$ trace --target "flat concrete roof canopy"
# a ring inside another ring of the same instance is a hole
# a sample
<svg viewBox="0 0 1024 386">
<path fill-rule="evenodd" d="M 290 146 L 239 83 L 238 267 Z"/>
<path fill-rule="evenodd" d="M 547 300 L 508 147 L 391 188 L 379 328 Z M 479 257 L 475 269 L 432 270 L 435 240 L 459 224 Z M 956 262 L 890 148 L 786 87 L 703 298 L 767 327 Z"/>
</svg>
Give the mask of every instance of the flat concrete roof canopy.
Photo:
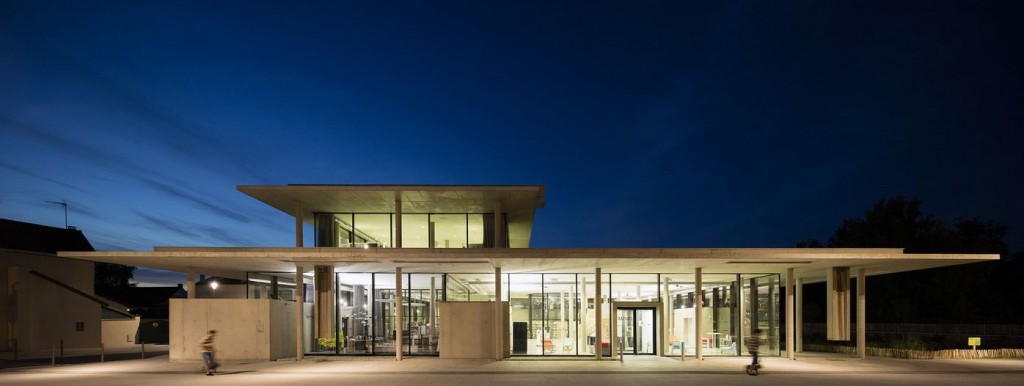
<svg viewBox="0 0 1024 386">
<path fill-rule="evenodd" d="M 901 249 L 779 248 L 708 248 L 664 249 L 642 248 L 606 249 L 467 249 L 253 248 L 156 247 L 153 252 L 60 252 L 59 256 L 86 260 L 108 262 L 184 272 L 190 267 L 209 274 L 244 279 L 247 272 L 294 272 L 296 266 L 333 265 L 338 272 L 393 272 L 397 266 L 407 273 L 494 273 L 494 266 L 500 266 L 503 273 L 590 273 L 599 266 L 603 273 L 691 273 L 699 266 L 704 274 L 735 273 L 785 273 L 787 268 L 794 268 L 795 275 L 807 282 L 824 281 L 827 267 L 839 266 L 865 269 L 867 276 L 984 261 L 999 260 L 999 255 L 928 254 L 904 254 Z"/>
<path fill-rule="evenodd" d="M 507 213 L 509 244 L 512 248 L 529 248 L 535 209 L 544 207 L 544 186 L 532 185 L 239 185 L 238 190 L 285 213 L 294 216 L 297 207 L 301 202 L 303 222 L 313 225 L 315 213 L 395 213 L 395 201 L 402 200 L 402 214 L 437 213 L 493 213 L 497 202 L 501 202 L 503 212 Z"/>
<path fill-rule="evenodd" d="M 544 187 L 534 185 L 289 185 L 259 186 L 241 185 L 238 190 L 292 216 L 301 208 L 302 222 L 313 224 L 315 213 L 395 213 L 396 200 L 401 201 L 403 214 L 434 213 L 493 213 L 497 202 L 508 216 L 510 248 L 429 249 L 425 248 L 367 248 L 157 247 L 151 252 L 58 252 L 62 257 L 139 266 L 182 272 L 193 270 L 207 274 L 244 279 L 248 272 L 294 272 L 297 266 L 333 265 L 337 272 L 386 273 L 400 266 L 405 273 L 470 273 L 493 274 L 495 267 L 501 267 L 503 273 L 591 273 L 598 267 L 605 273 L 643 273 L 688 274 L 701 267 L 703 274 L 770 273 L 784 274 L 789 269 L 806 282 L 824 281 L 828 267 L 864 268 L 867 276 L 1000 259 L 999 255 L 945 254 L 905 254 L 902 249 L 884 248 L 615 248 L 528 248 L 535 210 L 544 206 Z"/>
</svg>

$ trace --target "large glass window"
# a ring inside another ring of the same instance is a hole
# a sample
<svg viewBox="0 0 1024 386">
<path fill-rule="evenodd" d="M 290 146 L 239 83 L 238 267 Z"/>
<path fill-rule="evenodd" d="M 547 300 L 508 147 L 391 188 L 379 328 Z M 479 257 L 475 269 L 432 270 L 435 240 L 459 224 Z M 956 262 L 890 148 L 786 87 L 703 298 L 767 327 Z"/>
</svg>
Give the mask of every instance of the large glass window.
<svg viewBox="0 0 1024 386">
<path fill-rule="evenodd" d="M 745 333 L 739 324 L 739 317 L 737 284 L 738 276 L 733 274 L 708 274 L 702 276 L 702 290 L 696 294 L 695 279 L 693 274 L 663 275 L 663 281 L 668 293 L 665 300 L 665 307 L 670 311 L 665 314 L 669 319 L 666 325 L 667 344 L 664 351 L 668 355 L 678 355 L 685 349 L 686 356 L 695 354 L 697 344 L 701 345 L 704 355 L 739 355 L 739 350 L 742 343 L 741 338 Z M 702 335 L 697 337 L 696 324 L 696 302 L 703 300 L 702 319 Z"/>
<path fill-rule="evenodd" d="M 437 353 L 437 348 L 439 325 L 438 303 L 443 300 L 442 283 L 442 274 L 408 274 L 405 279 L 406 295 L 404 299 L 403 317 L 406 321 L 407 328 L 406 337 L 404 337 L 406 354 L 414 354 L 431 355 Z"/>
<path fill-rule="evenodd" d="M 393 354 L 396 349 L 396 333 L 401 324 L 395 320 L 396 314 L 396 308 L 395 273 L 377 273 L 372 275 L 374 282 L 372 303 L 373 315 L 372 331 L 373 337 L 373 354 Z"/>
<path fill-rule="evenodd" d="M 612 274 L 611 293 L 607 294 L 617 302 L 658 302 L 660 298 L 659 291 L 658 274 Z"/>
<path fill-rule="evenodd" d="M 295 274 L 291 273 L 264 272 L 260 273 L 247 273 L 247 298 L 252 299 L 273 299 L 291 301 L 295 301 L 296 297 Z"/>
<path fill-rule="evenodd" d="M 484 215 L 480 214 L 467 214 L 467 226 L 468 248 L 481 248 L 485 247 L 485 239 L 484 234 L 485 230 L 484 221 Z"/>
<path fill-rule="evenodd" d="M 446 291 L 446 301 L 490 301 L 494 299 L 494 274 L 447 274 L 445 287 Z"/>
<path fill-rule="evenodd" d="M 402 214 L 402 248 L 429 248 L 430 244 L 429 233 L 429 220 L 427 214 Z"/>
<path fill-rule="evenodd" d="M 582 300 L 585 305 L 585 312 L 581 319 L 580 335 L 586 337 L 586 353 L 581 350 L 580 354 L 593 355 L 598 328 L 603 335 L 600 343 L 604 356 L 610 356 L 610 307 L 608 301 L 608 295 L 611 291 L 611 274 L 602 274 L 602 284 L 601 288 L 603 301 L 601 301 L 601 320 L 597 320 L 597 311 L 595 307 L 596 287 L 596 274 L 579 274 L 577 277 L 579 289 L 582 294 Z"/>
<path fill-rule="evenodd" d="M 543 280 L 544 284 L 543 289 L 544 334 L 542 343 L 545 354 L 564 355 L 576 355 L 579 320 L 578 312 L 580 303 L 577 298 L 576 287 L 576 274 L 543 274 Z"/>
<path fill-rule="evenodd" d="M 402 248 L 494 248 L 494 214 L 438 213 L 431 214 L 402 214 Z M 372 248 L 392 247 L 395 243 L 394 214 L 382 213 L 317 213 L 314 220 L 316 247 Z M 504 238 L 508 247 L 508 230 L 506 225 Z"/>
<path fill-rule="evenodd" d="M 382 248 L 391 246 L 391 214 L 362 214 L 358 213 L 354 215 L 354 229 L 351 247 Z"/>
<path fill-rule="evenodd" d="M 432 228 L 431 236 L 432 243 L 434 248 L 467 248 L 467 218 L 466 214 L 430 214 L 430 221 Z"/>
<path fill-rule="evenodd" d="M 349 354 L 368 354 L 372 353 L 372 303 L 370 298 L 372 286 L 372 275 L 363 273 L 337 273 L 338 295 L 338 324 L 340 329 L 338 347 L 338 352 Z"/>
<path fill-rule="evenodd" d="M 760 349 L 763 355 L 779 355 L 779 274 L 749 274 L 741 275 L 743 288 L 743 312 L 744 334 L 750 334 L 757 329 L 761 330 L 760 336 L 768 343 L 766 348 L 764 344 Z M 742 351 L 746 353 L 745 346 Z"/>
</svg>

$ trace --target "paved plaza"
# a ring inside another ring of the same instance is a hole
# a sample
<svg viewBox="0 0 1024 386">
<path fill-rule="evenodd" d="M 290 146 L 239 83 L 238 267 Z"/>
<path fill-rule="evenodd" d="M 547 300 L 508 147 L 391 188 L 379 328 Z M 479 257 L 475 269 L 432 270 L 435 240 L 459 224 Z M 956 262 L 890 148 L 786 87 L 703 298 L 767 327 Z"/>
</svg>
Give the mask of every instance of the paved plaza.
<svg viewBox="0 0 1024 386">
<path fill-rule="evenodd" d="M 434 358 L 411 358 L 398 362 L 391 358 L 308 358 L 302 361 L 281 361 L 265 363 L 224 363 L 221 374 L 205 376 L 199 372 L 199 362 L 168 362 L 167 356 L 99 363 L 28 367 L 7 370 L 0 374 L 0 385 L 241 385 L 372 385 L 376 386 L 459 385 L 521 386 L 574 385 L 642 385 L 646 386 L 692 384 L 723 385 L 892 385 L 1017 385 L 1024 381 L 1024 360 L 906 360 L 875 358 L 863 360 L 838 356 L 812 354 L 791 362 L 783 358 L 765 358 L 762 376 L 747 376 L 742 369 L 750 358 L 707 358 L 703 361 L 652 357 L 627 357 L 624 362 L 610 360 L 602 361 L 571 359 L 515 359 L 498 362 L 482 360 L 445 360 Z"/>
</svg>

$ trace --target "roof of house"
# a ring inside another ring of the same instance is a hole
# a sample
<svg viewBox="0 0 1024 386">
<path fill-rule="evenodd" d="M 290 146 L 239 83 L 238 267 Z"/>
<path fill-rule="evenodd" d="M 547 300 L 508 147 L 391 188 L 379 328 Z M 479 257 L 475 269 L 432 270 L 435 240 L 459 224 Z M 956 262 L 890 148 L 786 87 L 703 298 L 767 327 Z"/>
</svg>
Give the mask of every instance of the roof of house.
<svg viewBox="0 0 1024 386">
<path fill-rule="evenodd" d="M 54 254 L 58 251 L 96 251 L 81 230 L 60 228 L 40 225 L 5 219 L 0 219 L 0 248 Z"/>
</svg>

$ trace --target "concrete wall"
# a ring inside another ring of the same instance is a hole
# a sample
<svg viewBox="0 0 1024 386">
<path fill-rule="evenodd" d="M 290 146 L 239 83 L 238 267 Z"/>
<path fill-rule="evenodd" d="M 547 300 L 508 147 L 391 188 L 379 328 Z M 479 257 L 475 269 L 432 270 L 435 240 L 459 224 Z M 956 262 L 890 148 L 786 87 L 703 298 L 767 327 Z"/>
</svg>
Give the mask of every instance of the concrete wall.
<svg viewBox="0 0 1024 386">
<path fill-rule="evenodd" d="M 495 334 L 494 302 L 444 302 L 439 304 L 440 332 L 438 349 L 441 358 L 450 359 L 494 359 L 496 339 Z M 502 345 L 506 357 L 510 350 L 507 302 L 502 302 L 504 331 L 502 342 L 496 343 Z"/>
<path fill-rule="evenodd" d="M 30 273 L 34 270 L 87 294 L 93 294 L 93 266 L 91 262 L 60 258 L 49 254 L 4 250 L 0 250 L 0 290 L 4 296 L 0 296 L 0 319 L 7 328 L 0 328 L 0 347 L 11 349 L 16 339 L 19 352 L 27 354 L 33 351 L 50 351 L 54 346 L 59 347 L 63 341 L 63 348 L 99 348 L 101 333 L 100 319 L 101 308 L 98 303 Z M 83 331 L 77 331 L 76 323 L 83 323 Z"/>
<path fill-rule="evenodd" d="M 295 302 L 266 299 L 259 299 L 264 301 L 268 301 L 270 306 L 270 325 L 272 329 L 270 344 L 270 355 L 269 360 L 292 357 L 296 356 L 296 346 L 295 341 L 296 337 L 295 324 Z"/>
<path fill-rule="evenodd" d="M 115 349 L 135 347 L 136 343 L 135 340 L 141 318 L 136 316 L 134 319 L 114 319 L 101 321 L 102 342 L 105 349 Z"/>
<path fill-rule="evenodd" d="M 170 336 L 169 353 L 171 361 L 200 361 L 199 342 L 205 337 L 208 330 L 214 329 L 218 331 L 215 347 L 218 360 L 231 361 L 267 361 L 285 357 L 295 357 L 294 322 L 295 303 L 268 299 L 170 299 Z"/>
</svg>

